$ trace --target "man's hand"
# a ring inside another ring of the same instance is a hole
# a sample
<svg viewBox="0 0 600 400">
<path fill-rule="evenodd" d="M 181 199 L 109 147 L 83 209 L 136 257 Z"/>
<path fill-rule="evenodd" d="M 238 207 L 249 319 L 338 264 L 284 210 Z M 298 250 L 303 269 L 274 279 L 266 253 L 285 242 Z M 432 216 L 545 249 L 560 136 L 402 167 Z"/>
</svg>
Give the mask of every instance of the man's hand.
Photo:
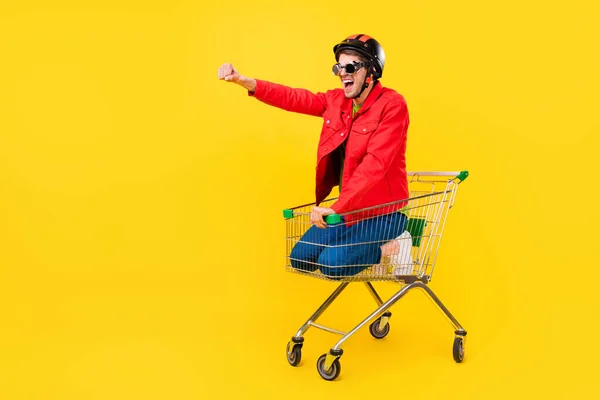
<svg viewBox="0 0 600 400">
<path fill-rule="evenodd" d="M 238 83 L 239 79 L 240 79 L 240 75 L 237 70 L 233 67 L 233 65 L 229 63 L 225 63 L 219 68 L 218 72 L 218 76 L 220 80 L 224 80 L 229 82 Z"/>
<path fill-rule="evenodd" d="M 320 228 L 326 228 L 327 225 L 324 220 L 324 217 L 328 215 L 335 214 L 335 212 L 333 209 L 324 207 L 313 207 L 310 218 L 310 222 Z"/>
<path fill-rule="evenodd" d="M 242 75 L 229 63 L 224 63 L 218 70 L 218 78 L 225 81 L 235 83 L 240 85 L 252 92 L 256 91 L 256 82 L 253 78 L 248 78 Z"/>
</svg>

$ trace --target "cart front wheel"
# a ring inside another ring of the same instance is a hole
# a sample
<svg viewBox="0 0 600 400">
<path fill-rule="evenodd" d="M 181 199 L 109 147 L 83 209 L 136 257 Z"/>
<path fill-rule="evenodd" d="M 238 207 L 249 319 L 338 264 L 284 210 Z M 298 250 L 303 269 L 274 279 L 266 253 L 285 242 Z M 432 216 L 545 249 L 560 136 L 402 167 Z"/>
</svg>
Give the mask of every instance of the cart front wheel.
<svg viewBox="0 0 600 400">
<path fill-rule="evenodd" d="M 319 358 L 317 362 L 317 369 L 321 377 L 326 380 L 331 381 L 335 380 L 339 375 L 341 371 L 341 366 L 339 361 L 340 360 L 336 358 L 331 366 L 328 371 L 325 368 L 325 363 L 327 355 L 323 353 Z"/>
<path fill-rule="evenodd" d="M 464 357 L 464 351 L 465 353 L 463 338 L 461 337 L 455 337 L 454 341 L 453 350 L 453 355 L 455 362 L 460 363 L 463 361 Z"/>
<path fill-rule="evenodd" d="M 389 333 L 390 327 L 389 323 L 387 323 L 382 327 L 380 326 L 381 322 L 380 318 L 376 320 L 370 325 L 369 330 L 372 336 L 377 339 L 381 339 L 383 338 Z"/>
<path fill-rule="evenodd" d="M 290 365 L 295 366 L 296 366 L 300 363 L 301 359 L 301 345 L 297 344 L 293 345 L 291 352 L 289 348 L 290 346 L 289 342 L 286 349 L 286 351 L 287 359 Z"/>
</svg>

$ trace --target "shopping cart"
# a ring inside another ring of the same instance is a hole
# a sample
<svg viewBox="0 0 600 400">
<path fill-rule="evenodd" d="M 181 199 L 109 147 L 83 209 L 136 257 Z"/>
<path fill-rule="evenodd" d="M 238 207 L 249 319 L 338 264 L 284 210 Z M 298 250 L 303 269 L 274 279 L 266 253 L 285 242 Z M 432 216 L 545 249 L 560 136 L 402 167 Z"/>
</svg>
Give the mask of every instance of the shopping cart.
<svg viewBox="0 0 600 400">
<path fill-rule="evenodd" d="M 384 338 L 389 332 L 390 307 L 412 289 L 422 289 L 444 313 L 454 328 L 453 358 L 458 364 L 464 360 L 466 331 L 428 286 L 431 281 L 449 209 L 453 206 L 459 184 L 469 176 L 467 171 L 457 172 L 408 172 L 410 194 L 409 199 L 354 211 L 350 213 L 329 215 L 324 219 L 328 226 L 320 231 L 319 235 L 330 235 L 327 243 L 304 234 L 311 228 L 310 213 L 315 204 L 307 204 L 284 210 L 286 222 L 286 271 L 339 283 L 336 289 L 302 326 L 287 344 L 287 360 L 294 367 L 300 363 L 305 332 L 312 327 L 343 336 L 327 353 L 317 360 L 317 370 L 324 380 L 335 380 L 341 372 L 340 358 L 343 353 L 341 345 L 368 323 L 371 335 L 378 339 Z M 318 319 L 351 282 L 363 282 L 379 307 L 347 333 L 315 323 Z M 400 286 L 399 290 L 384 303 L 373 285 L 375 281 L 392 282 Z M 337 199 L 331 198 L 319 205 L 325 208 Z M 347 264 L 338 264 L 335 260 L 348 260 Z M 354 229 L 354 235 L 348 235 L 349 229 Z"/>
</svg>

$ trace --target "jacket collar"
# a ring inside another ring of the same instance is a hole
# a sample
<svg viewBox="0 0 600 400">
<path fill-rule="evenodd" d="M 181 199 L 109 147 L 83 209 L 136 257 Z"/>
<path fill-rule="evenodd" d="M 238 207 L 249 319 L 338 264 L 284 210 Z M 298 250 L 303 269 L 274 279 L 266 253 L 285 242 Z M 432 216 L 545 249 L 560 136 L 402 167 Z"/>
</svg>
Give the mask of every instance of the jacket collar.
<svg viewBox="0 0 600 400">
<path fill-rule="evenodd" d="M 383 90 L 382 83 L 378 81 L 373 87 L 359 111 L 356 116 L 361 114 L 367 111 L 370 107 L 380 96 Z M 344 106 L 342 109 L 342 113 L 347 114 L 352 114 L 352 106 L 353 102 L 352 99 L 346 99 Z"/>
</svg>

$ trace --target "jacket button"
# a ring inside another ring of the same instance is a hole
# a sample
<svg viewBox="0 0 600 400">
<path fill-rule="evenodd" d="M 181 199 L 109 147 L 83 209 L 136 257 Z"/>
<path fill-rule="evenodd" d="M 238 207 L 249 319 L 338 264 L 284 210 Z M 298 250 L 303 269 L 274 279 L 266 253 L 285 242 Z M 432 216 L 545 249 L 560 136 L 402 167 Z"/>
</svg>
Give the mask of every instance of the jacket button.
<svg viewBox="0 0 600 400">
<path fill-rule="evenodd" d="M 330 122 L 330 120 L 327 120 L 326 123 L 329 124 Z"/>
<path fill-rule="evenodd" d="M 363 132 L 366 132 L 366 128 L 363 128 Z"/>
<path fill-rule="evenodd" d="M 344 136 L 344 135 L 343 131 L 341 134 L 340 132 L 340 136 Z"/>
</svg>

